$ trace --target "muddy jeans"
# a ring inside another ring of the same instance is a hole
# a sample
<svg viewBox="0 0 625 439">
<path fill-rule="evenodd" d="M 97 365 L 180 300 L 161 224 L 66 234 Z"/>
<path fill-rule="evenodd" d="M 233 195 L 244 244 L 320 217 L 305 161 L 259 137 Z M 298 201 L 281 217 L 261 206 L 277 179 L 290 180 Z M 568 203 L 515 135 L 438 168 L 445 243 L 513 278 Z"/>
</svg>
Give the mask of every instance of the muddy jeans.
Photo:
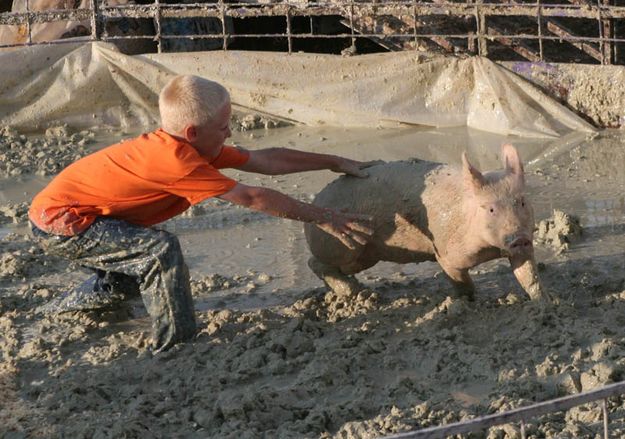
<svg viewBox="0 0 625 439">
<path fill-rule="evenodd" d="M 83 266 L 97 270 L 99 274 L 95 282 L 110 282 L 113 288 L 117 285 L 128 285 L 127 279 L 136 279 L 141 296 L 145 306 L 152 320 L 153 350 L 158 351 L 167 349 L 176 343 L 193 337 L 196 331 L 196 324 L 193 303 L 191 295 L 189 275 L 177 237 L 165 231 L 134 225 L 121 220 L 99 217 L 88 229 L 77 235 L 68 237 L 49 234 L 33 226 L 33 234 L 40 245 L 47 253 L 69 259 Z"/>
</svg>

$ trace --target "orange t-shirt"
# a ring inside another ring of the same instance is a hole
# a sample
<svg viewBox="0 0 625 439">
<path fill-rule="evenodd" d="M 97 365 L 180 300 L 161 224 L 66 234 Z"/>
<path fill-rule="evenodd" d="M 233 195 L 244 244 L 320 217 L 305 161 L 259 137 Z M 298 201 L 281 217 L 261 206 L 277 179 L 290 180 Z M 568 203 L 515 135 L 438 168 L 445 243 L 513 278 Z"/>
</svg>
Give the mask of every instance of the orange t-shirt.
<svg viewBox="0 0 625 439">
<path fill-rule="evenodd" d="M 249 159 L 249 152 L 225 145 L 217 158 L 211 161 L 203 157 L 188 143 L 177 139 L 160 129 L 153 132 L 110 146 L 76 161 L 61 172 L 34 198 L 29 211 L 29 218 L 37 227 L 51 234 L 70 236 L 80 233 L 89 227 L 99 215 L 125 220 L 136 225 L 148 226 L 162 222 L 184 211 L 190 206 L 207 198 L 222 195 L 236 186 L 236 181 L 221 174 L 218 169 L 241 166 Z"/>
</svg>

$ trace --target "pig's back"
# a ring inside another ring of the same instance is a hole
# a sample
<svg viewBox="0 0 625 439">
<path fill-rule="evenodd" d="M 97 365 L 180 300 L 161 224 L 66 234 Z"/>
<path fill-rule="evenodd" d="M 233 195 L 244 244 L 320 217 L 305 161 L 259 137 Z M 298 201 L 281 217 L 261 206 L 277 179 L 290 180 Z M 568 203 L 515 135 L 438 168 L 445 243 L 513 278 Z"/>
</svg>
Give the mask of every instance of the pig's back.
<svg viewBox="0 0 625 439">
<path fill-rule="evenodd" d="M 425 187 L 425 176 L 433 170 L 441 166 L 442 164 L 414 159 L 410 160 L 385 163 L 367 168 L 368 178 L 360 178 L 349 176 L 342 176 L 327 185 L 315 198 L 313 203 L 319 206 L 345 210 L 352 213 L 359 213 L 371 215 L 379 218 L 402 209 L 401 206 L 407 206 L 418 201 Z"/>
</svg>

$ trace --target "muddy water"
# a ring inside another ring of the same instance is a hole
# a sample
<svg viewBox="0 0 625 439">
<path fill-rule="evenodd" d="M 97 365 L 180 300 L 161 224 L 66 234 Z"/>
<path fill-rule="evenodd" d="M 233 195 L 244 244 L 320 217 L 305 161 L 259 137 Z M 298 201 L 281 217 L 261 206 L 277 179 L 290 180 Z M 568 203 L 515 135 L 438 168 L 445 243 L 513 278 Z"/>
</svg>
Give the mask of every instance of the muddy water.
<svg viewBox="0 0 625 439">
<path fill-rule="evenodd" d="M 498 148 L 503 140 L 517 145 L 526 164 L 528 186 L 538 221 L 551 218 L 555 209 L 578 216 L 584 232 L 580 237 L 571 236 L 567 247 L 536 243 L 544 286 L 561 301 L 551 308 L 525 301 L 505 262 L 496 260 L 473 270 L 478 292 L 475 305 L 453 298 L 436 264 L 400 265 L 383 263 L 360 275 L 377 294 L 345 299 L 327 292 L 306 266 L 307 252 L 300 224 L 261 215 L 211 199 L 163 226 L 179 234 L 190 267 L 201 332 L 195 340 L 154 358 L 146 349 L 145 334 L 148 323 L 139 301 L 115 312 L 70 314 L 41 318 L 33 309 L 88 275 L 79 268 L 43 254 L 23 234 L 26 223 L 14 205 L 28 200 L 50 177 L 23 175 L 0 181 L 0 199 L 17 223 L 6 216 L 0 234 L 0 438 L 7 437 L 371 438 L 496 412 L 596 387 L 625 378 L 625 133 L 605 131 L 597 136 L 575 135 L 553 141 L 510 139 L 463 129 L 442 130 L 421 128 L 355 130 L 290 127 L 236 133 L 233 142 L 251 148 L 282 146 L 342 154 L 359 160 L 418 158 L 458 163 L 465 148 L 480 170 L 499 167 Z M 526 430 L 531 437 L 593 438 L 601 431 L 600 408 L 592 404 L 530 422 Z M 326 171 L 271 178 L 227 171 L 242 182 L 276 188 L 306 201 L 335 176 Z M 625 436 L 625 403 L 618 397 L 609 400 L 612 437 Z M 475 437 L 519 438 L 519 426 L 510 424 Z M 95 149 L 108 141 L 105 135 L 87 147 Z"/>
</svg>

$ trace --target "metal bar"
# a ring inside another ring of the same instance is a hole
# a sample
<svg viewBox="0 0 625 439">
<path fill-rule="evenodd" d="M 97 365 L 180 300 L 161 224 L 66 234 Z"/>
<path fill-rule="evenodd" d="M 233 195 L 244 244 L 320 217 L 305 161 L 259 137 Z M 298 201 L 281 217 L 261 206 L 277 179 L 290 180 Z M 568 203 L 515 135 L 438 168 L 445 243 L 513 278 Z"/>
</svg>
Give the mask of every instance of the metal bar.
<svg viewBox="0 0 625 439">
<path fill-rule="evenodd" d="M 355 35 L 354 28 L 354 4 L 353 0 L 351 0 L 350 3 L 349 14 L 349 18 L 351 33 L 351 46 L 353 50 L 356 48 L 355 39 L 354 33 Z"/>
<path fill-rule="evenodd" d="M 222 26 L 223 49 L 223 51 L 227 50 L 228 42 L 228 40 L 226 32 L 225 5 L 223 0 L 219 0 L 220 14 L 220 18 Z"/>
<path fill-rule="evenodd" d="M 417 8 L 416 10 L 417 4 L 417 0 L 413 0 L 413 30 L 415 50 L 418 50 L 419 46 L 419 40 L 417 36 L 417 25 L 418 21 Z"/>
<path fill-rule="evenodd" d="M 571 41 L 570 37 L 574 37 L 573 33 L 562 25 L 558 25 L 552 21 L 548 21 L 547 25 L 547 29 L 554 34 L 560 37 L 571 44 L 584 52 L 590 56 L 601 62 L 602 60 L 602 51 L 595 48 L 587 44 L 583 43 L 576 43 Z M 601 43 L 604 39 L 600 36 L 597 40 Z"/>
<path fill-rule="evenodd" d="M 162 53 L 162 43 L 161 34 L 162 36 L 161 15 L 160 0 L 155 0 L 155 9 L 154 13 L 155 21 L 155 38 L 157 42 L 157 53 Z"/>
<path fill-rule="evenodd" d="M 542 15 L 541 0 L 537 0 L 537 28 L 539 48 L 539 57 L 541 61 L 544 61 L 544 49 L 542 35 L 543 35 L 542 28 Z"/>
<path fill-rule="evenodd" d="M 438 37 L 440 38 L 433 38 L 432 40 L 440 46 L 445 48 L 448 52 L 452 53 L 455 51 L 456 45 L 450 40 L 448 40 L 444 38 Z M 444 0 L 432 0 L 436 3 L 440 3 L 438 4 L 444 3 Z M 462 50 L 463 52 L 464 48 L 459 48 L 461 52 Z"/>
<path fill-rule="evenodd" d="M 86 43 L 92 41 L 89 37 L 78 37 L 71 39 L 66 39 L 49 41 L 41 42 L 33 42 L 32 44 L 33 46 L 46 45 L 75 44 L 80 42 L 84 42 Z M 26 45 L 23 43 L 16 43 L 14 44 L 0 44 L 0 48 L 16 48 L 23 47 Z M 146 38 L 152 38 L 150 37 L 143 37 Z"/>
<path fill-rule="evenodd" d="M 19 25 L 26 24 L 30 21 L 31 24 L 40 23 L 44 23 L 56 21 L 89 21 L 93 13 L 91 9 L 78 9 L 76 10 L 40 11 L 30 12 L 0 13 L 0 25 Z"/>
<path fill-rule="evenodd" d="M 271 4 L 246 2 L 227 4 L 222 0 L 215 4 L 194 3 L 190 4 L 163 4 L 156 0 L 153 4 L 141 5 L 98 6 L 97 0 L 91 0 L 91 9 L 33 11 L 0 13 L 0 24 L 25 25 L 29 28 L 34 24 L 55 21 L 90 21 L 92 26 L 92 40 L 146 39 L 146 36 L 101 36 L 103 20 L 114 18 L 154 18 L 157 26 L 155 38 L 161 51 L 161 40 L 166 38 L 160 28 L 161 18 L 186 17 L 217 17 L 222 23 L 223 48 L 227 49 L 229 36 L 226 27 L 226 17 L 252 17 L 285 15 L 287 20 L 287 34 L 253 34 L 236 36 L 243 38 L 286 37 L 291 51 L 294 38 L 350 38 L 354 45 L 357 36 L 379 40 L 379 44 L 391 47 L 389 38 L 399 39 L 406 43 L 395 44 L 397 51 L 407 47 L 409 39 L 413 39 L 417 48 L 421 39 L 426 39 L 450 51 L 464 48 L 450 39 L 468 40 L 466 46 L 469 51 L 476 49 L 472 46 L 477 42 L 477 52 L 484 57 L 488 55 L 487 40 L 496 40 L 539 60 L 544 59 L 543 41 L 558 40 L 569 42 L 605 64 L 615 61 L 615 44 L 625 42 L 624 38 L 615 38 L 612 20 L 625 18 L 625 7 L 611 5 L 609 0 L 597 0 L 596 4 L 589 5 L 582 0 L 571 0 L 574 4 L 546 4 L 538 0 L 532 3 L 516 4 L 512 9 L 509 4 L 484 3 L 480 0 L 457 3 L 436 0 L 432 3 L 423 3 L 417 0 L 391 1 L 382 2 L 378 0 L 366 1 L 318 2 L 286 2 Z M 316 15 L 340 15 L 351 18 L 352 26 L 349 34 L 329 35 L 313 35 L 312 28 L 310 34 L 293 34 L 291 17 L 306 16 L 311 18 Z M 471 15 L 476 17 L 476 32 L 458 35 L 438 33 L 430 34 L 418 34 L 418 21 L 421 16 Z M 538 35 L 504 35 L 485 24 L 489 16 L 536 16 L 538 20 Z M 410 26 L 410 16 L 414 21 L 412 29 L 405 33 L 377 32 L 377 27 L 371 32 L 358 32 L 357 18 L 368 14 L 375 19 L 379 13 L 397 18 Z M 599 37 L 576 37 L 561 25 L 556 23 L 550 25 L 551 17 L 593 18 L 600 24 Z M 538 53 L 514 43 L 538 39 Z M 170 38 L 215 38 L 202 35 L 170 36 Z M 548 22 L 546 27 L 557 36 L 545 35 L 543 21 Z M 27 44 L 34 44 L 29 29 L 29 39 Z M 595 49 L 591 44 L 599 44 L 600 50 Z M 3 45 L 0 47 L 14 47 L 14 45 Z"/>
<path fill-rule="evenodd" d="M 288 49 L 288 53 L 291 54 L 292 52 L 292 36 L 290 10 L 287 10 L 286 19 L 287 39 Z"/>
<path fill-rule="evenodd" d="M 614 48 L 612 44 L 607 40 L 605 40 L 603 46 L 604 64 L 612 64 L 614 60 Z M 612 36 L 614 32 L 612 19 L 603 17 L 601 20 L 601 28 L 602 36 L 608 38 Z M 610 6 L 610 0 L 602 0 L 598 7 L 600 15 L 602 15 L 603 8 L 604 4 L 608 9 Z"/>
<path fill-rule="evenodd" d="M 523 421 L 552 412 L 568 410 L 573 407 L 613 396 L 625 394 L 625 382 L 619 382 L 591 391 L 559 398 L 515 409 L 502 413 L 479 417 L 463 422 L 428 428 L 412 432 L 402 433 L 385 437 L 385 439 L 403 439 L 442 438 L 453 435 L 470 433 L 476 431 L 480 431 L 493 426 L 519 421 Z"/>
<path fill-rule="evenodd" d="M 164 34 L 160 36 L 162 40 L 171 39 L 223 39 L 223 35 L 219 34 L 200 34 L 178 35 L 170 35 Z M 296 39 L 316 38 L 321 39 L 343 39 L 350 38 L 351 34 L 322 35 L 316 34 L 293 34 L 291 38 Z M 100 39 L 104 41 L 119 40 L 142 39 L 149 39 L 154 40 L 154 35 L 126 35 L 124 36 L 101 36 Z M 236 38 L 286 38 L 288 34 L 236 34 Z M 88 41 L 91 39 L 74 39 L 70 40 L 55 40 L 47 42 L 33 42 L 32 45 L 45 44 L 49 44 L 55 42 L 73 43 L 77 41 Z M 414 39 L 412 35 L 398 34 L 390 34 L 384 36 L 410 40 Z M 418 34 L 417 38 L 425 38 L 434 40 L 441 36 L 433 34 Z M 464 39 L 474 38 L 473 35 L 445 35 L 449 38 Z M 490 36 L 489 38 L 496 40 L 499 38 L 522 38 L 514 35 Z M 360 34 L 358 35 L 367 38 L 378 38 L 382 41 L 380 34 Z M 613 38 L 609 40 L 616 43 L 625 43 L 625 38 Z M 0 47 L 15 47 L 24 46 L 24 43 L 16 44 L 0 45 Z M 547 40 L 561 40 L 561 38 L 544 36 L 542 37 Z M 525 36 L 524 39 L 537 39 L 539 36 Z M 572 41 L 582 40 L 584 37 L 573 37 Z M 442 37 L 440 42 L 448 41 Z M 598 38 L 593 38 L 592 41 L 598 41 Z"/>
<path fill-rule="evenodd" d="M 322 35 L 314 34 L 293 34 L 291 38 L 296 39 L 316 38 L 323 39 L 347 39 L 351 38 L 351 34 Z M 174 36 L 162 35 L 161 39 L 193 39 L 200 38 L 219 39 L 223 38 L 221 34 L 212 35 L 210 34 L 197 34 L 193 35 L 186 35 Z M 287 38 L 287 34 L 236 34 L 236 38 Z M 357 34 L 365 38 L 380 38 L 381 42 L 383 37 L 390 37 L 408 40 L 412 40 L 413 36 L 402 34 L 391 34 L 382 36 L 378 34 L 363 34 Z M 114 38 L 119 39 L 144 38 L 155 38 L 151 35 L 145 35 L 143 36 L 109 36 L 105 39 L 110 39 Z M 493 35 L 488 38 L 495 41 L 501 38 L 511 39 L 520 37 L 512 35 L 507 35 L 497 36 Z M 440 35 L 424 34 L 418 34 L 418 38 L 437 39 Z M 468 39 L 472 36 L 462 35 L 448 35 L 447 37 L 462 39 Z M 613 38 L 611 42 L 625 43 L 625 38 Z M 561 38 L 555 37 L 546 37 L 545 35 L 544 39 L 553 40 L 561 40 Z M 527 36 L 526 39 L 537 39 L 537 36 Z M 448 41 L 442 37 L 441 40 Z M 578 40 L 583 37 L 577 37 Z M 598 41 L 598 38 L 592 39 Z M 572 41 L 577 41 L 573 38 Z"/>
<path fill-rule="evenodd" d="M 489 35 L 494 35 L 498 36 L 497 41 L 507 46 L 512 50 L 517 53 L 529 60 L 535 62 L 540 60 L 540 56 L 531 48 L 525 45 L 522 39 L 516 37 L 512 38 L 504 36 L 502 32 L 495 26 L 491 24 L 487 27 Z M 518 39 L 519 41 L 515 43 L 514 39 Z"/>
<path fill-rule="evenodd" d="M 605 50 L 603 38 L 604 37 L 603 28 L 603 24 L 601 14 L 601 9 L 600 0 L 597 0 L 597 11 L 596 9 L 597 18 L 598 22 L 600 43 L 599 42 L 600 52 L 600 58 L 601 64 L 606 64 L 605 59 Z"/>
<path fill-rule="evenodd" d="M 89 20 L 90 18 L 91 32 L 91 41 L 95 41 L 99 40 L 101 32 L 100 25 L 100 20 L 99 15 L 100 17 L 98 6 L 98 0 L 90 0 L 91 9 L 90 10 L 90 15 Z"/>
<path fill-rule="evenodd" d="M 609 429 L 608 431 L 609 417 L 607 403 L 607 399 L 603 399 L 602 404 L 603 429 L 604 433 L 604 439 L 609 439 Z"/>
<path fill-rule="evenodd" d="M 30 7 L 29 0 L 26 0 L 26 10 L 29 14 L 28 15 L 28 20 L 26 24 L 27 32 L 27 41 L 28 45 L 32 44 L 32 33 L 31 22 Z"/>
<path fill-rule="evenodd" d="M 478 40 L 478 56 L 488 56 L 488 48 L 485 36 L 487 33 L 486 21 L 486 17 L 481 9 L 483 5 L 482 0 L 476 0 L 475 4 L 475 8 L 476 26 L 477 30 L 476 32 Z"/>
<path fill-rule="evenodd" d="M 346 33 L 342 34 L 327 35 L 313 34 L 308 33 L 306 34 L 293 34 L 290 36 L 294 39 L 318 38 L 323 39 L 347 39 L 351 38 L 351 34 Z M 162 34 L 161 39 L 194 39 L 198 38 L 221 39 L 224 37 L 220 34 L 202 34 L 172 35 Z M 236 34 L 236 38 L 287 38 L 289 34 L 283 33 L 278 33 L 274 34 Z M 403 34 L 385 34 L 387 35 L 359 33 L 357 35 L 366 38 L 376 38 L 390 37 L 407 40 L 412 40 L 414 36 Z M 538 36 L 529 36 L 521 37 L 513 35 L 503 35 L 499 36 L 491 35 L 488 39 L 495 40 L 502 38 L 513 39 L 513 38 L 534 40 L 538 39 Z M 107 39 L 114 38 L 120 39 L 141 38 L 149 38 L 154 39 L 154 35 L 145 35 L 135 36 L 127 35 L 125 36 L 107 36 Z M 472 35 L 446 35 L 447 38 L 466 39 L 474 38 Z M 420 38 L 434 39 L 441 36 L 433 34 L 416 34 Z M 625 43 L 625 38 L 612 38 L 611 42 Z M 547 40 L 560 40 L 563 38 L 543 36 Z M 571 41 L 576 41 L 584 37 L 572 37 Z M 593 38 L 593 41 L 598 41 L 598 38 Z"/>
<path fill-rule="evenodd" d="M 219 17 L 222 13 L 220 7 L 225 8 L 224 16 L 237 18 L 286 15 L 286 4 L 267 5 L 257 8 L 247 9 L 238 4 L 234 7 L 224 7 L 223 0 L 217 5 L 172 5 L 160 4 L 161 16 L 165 18 L 180 17 Z M 407 5 L 394 9 L 386 4 L 378 6 L 378 14 L 398 17 L 416 14 L 420 16 L 439 15 L 474 15 L 476 7 L 475 3 L 420 3 Z M 8 12 L 0 13 L 0 24 L 15 25 L 26 23 L 30 17 L 34 23 L 69 20 L 81 21 L 88 20 L 93 13 L 91 9 L 77 9 L 73 10 L 50 10 L 33 13 L 19 12 Z M 541 17 L 563 17 L 597 19 L 597 6 L 559 5 L 543 4 L 540 5 Z M 150 5 L 138 5 L 108 6 L 99 8 L 100 18 L 154 18 L 155 4 Z M 507 5 L 488 3 L 479 3 L 479 10 L 485 16 L 522 16 L 535 17 L 538 13 L 539 7 L 535 4 L 519 4 L 512 8 Z M 346 15 L 344 6 L 332 4 L 323 8 L 297 4 L 289 4 L 291 16 L 311 16 Z M 625 7 L 617 6 L 602 7 L 601 15 L 605 19 L 625 19 Z M 372 9 L 365 4 L 358 2 L 359 14 L 373 13 Z"/>
<path fill-rule="evenodd" d="M 547 19 L 547 29 L 553 33 L 561 37 L 568 36 L 574 36 L 573 32 L 564 26 L 557 23 L 552 19 Z M 600 61 L 602 60 L 601 56 L 601 52 L 597 51 L 591 46 L 584 44 L 571 44 L 589 55 Z M 542 36 L 542 32 L 540 12 L 540 8 L 539 7 L 538 23 L 539 27 L 538 32 L 539 37 Z M 540 48 L 539 46 L 540 53 L 538 59 L 542 59 L 542 38 L 538 38 Z M 511 4 L 517 5 L 519 4 L 517 0 L 510 0 Z M 521 55 L 525 56 L 522 52 Z M 536 1 L 540 3 L 540 0 Z M 578 1 L 580 0 L 573 0 Z"/>
</svg>

